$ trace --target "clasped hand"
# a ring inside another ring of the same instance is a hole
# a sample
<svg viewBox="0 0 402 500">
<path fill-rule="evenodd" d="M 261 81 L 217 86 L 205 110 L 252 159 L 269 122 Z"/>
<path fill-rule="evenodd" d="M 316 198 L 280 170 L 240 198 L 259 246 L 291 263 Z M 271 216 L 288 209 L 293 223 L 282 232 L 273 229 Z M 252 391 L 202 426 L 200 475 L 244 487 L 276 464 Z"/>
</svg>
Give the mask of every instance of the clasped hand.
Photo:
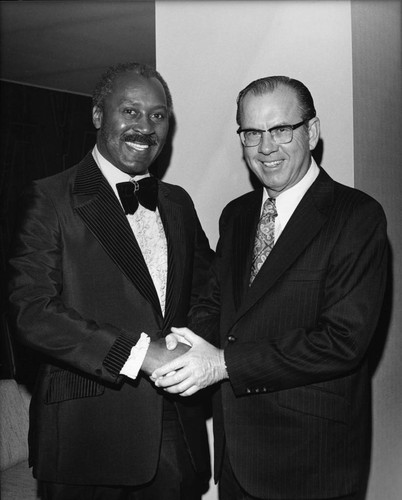
<svg viewBox="0 0 402 500">
<path fill-rule="evenodd" d="M 166 337 L 166 345 L 169 350 L 175 349 L 179 342 L 188 344 L 192 347 L 184 354 L 167 363 L 153 372 L 151 378 L 157 386 L 172 394 L 179 394 L 182 396 L 189 396 L 227 377 L 223 353 L 223 351 L 215 347 L 203 339 L 187 328 L 172 328 L 172 333 Z"/>
</svg>

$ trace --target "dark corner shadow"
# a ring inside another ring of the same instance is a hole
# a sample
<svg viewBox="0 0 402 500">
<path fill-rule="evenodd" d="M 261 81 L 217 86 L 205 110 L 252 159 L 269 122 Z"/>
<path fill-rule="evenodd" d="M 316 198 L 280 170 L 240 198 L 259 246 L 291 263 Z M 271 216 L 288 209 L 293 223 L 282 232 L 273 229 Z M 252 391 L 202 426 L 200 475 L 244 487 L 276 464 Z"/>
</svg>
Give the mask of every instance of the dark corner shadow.
<svg viewBox="0 0 402 500">
<path fill-rule="evenodd" d="M 393 307 L 393 254 L 390 242 L 388 242 L 388 258 L 387 281 L 383 303 L 378 323 L 370 345 L 368 354 L 370 375 L 374 376 L 383 355 L 389 333 L 389 330 Z"/>
<path fill-rule="evenodd" d="M 319 166 L 321 165 L 324 151 L 324 141 L 320 138 L 314 150 L 313 149 L 312 155 L 315 161 Z M 249 168 L 249 180 L 254 190 L 260 187 L 261 187 L 261 183 L 255 175 Z M 244 158 L 243 156 L 243 160 L 245 161 Z"/>
<path fill-rule="evenodd" d="M 154 163 L 150 168 L 150 172 L 159 179 L 163 179 L 170 164 L 171 158 L 173 151 L 173 140 L 176 130 L 176 120 L 174 115 L 172 115 L 169 122 L 169 129 L 168 133 L 164 147 L 158 157 Z"/>
</svg>

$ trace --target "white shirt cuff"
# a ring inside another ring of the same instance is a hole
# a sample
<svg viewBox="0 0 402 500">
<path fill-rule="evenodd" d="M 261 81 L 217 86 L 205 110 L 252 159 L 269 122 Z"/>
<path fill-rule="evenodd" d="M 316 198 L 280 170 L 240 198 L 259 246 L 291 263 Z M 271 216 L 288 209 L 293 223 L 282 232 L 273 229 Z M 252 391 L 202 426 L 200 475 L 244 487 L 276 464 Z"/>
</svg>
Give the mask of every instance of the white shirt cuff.
<svg viewBox="0 0 402 500">
<path fill-rule="evenodd" d="M 150 341 L 150 337 L 142 331 L 140 338 L 135 346 L 132 347 L 129 357 L 119 373 L 123 375 L 135 380 L 146 356 Z"/>
</svg>

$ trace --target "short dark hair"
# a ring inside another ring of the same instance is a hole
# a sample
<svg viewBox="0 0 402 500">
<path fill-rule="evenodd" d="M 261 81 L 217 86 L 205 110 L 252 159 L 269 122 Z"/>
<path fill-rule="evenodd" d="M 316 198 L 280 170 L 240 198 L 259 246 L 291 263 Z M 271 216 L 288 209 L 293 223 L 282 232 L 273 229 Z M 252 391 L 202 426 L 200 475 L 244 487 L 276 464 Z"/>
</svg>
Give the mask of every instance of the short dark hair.
<svg viewBox="0 0 402 500">
<path fill-rule="evenodd" d="M 247 94 L 251 92 L 255 95 L 263 95 L 267 93 L 272 92 L 281 85 L 291 88 L 295 91 L 302 114 L 302 120 L 308 120 L 316 116 L 316 112 L 313 99 L 311 94 L 307 87 L 301 82 L 286 76 L 270 76 L 254 80 L 240 92 L 237 99 L 237 108 L 236 121 L 240 126 L 241 112 L 240 110 L 242 101 Z"/>
<path fill-rule="evenodd" d="M 156 78 L 163 86 L 166 97 L 168 113 L 171 115 L 173 110 L 173 104 L 171 94 L 167 84 L 160 74 L 156 69 L 149 65 L 135 62 L 129 62 L 125 63 L 121 63 L 109 67 L 101 76 L 93 91 L 92 98 L 92 105 L 103 109 L 105 97 L 112 92 L 112 88 L 115 80 L 121 74 L 132 71 L 146 78 Z"/>
</svg>

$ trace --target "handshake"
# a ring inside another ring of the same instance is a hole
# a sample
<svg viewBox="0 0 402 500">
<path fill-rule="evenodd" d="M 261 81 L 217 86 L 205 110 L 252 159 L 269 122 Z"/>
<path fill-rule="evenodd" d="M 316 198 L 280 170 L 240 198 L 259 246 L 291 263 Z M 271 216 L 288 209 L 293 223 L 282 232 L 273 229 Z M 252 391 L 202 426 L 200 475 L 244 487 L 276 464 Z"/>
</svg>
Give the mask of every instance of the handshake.
<svg viewBox="0 0 402 500">
<path fill-rule="evenodd" d="M 223 350 L 217 348 L 187 328 L 172 328 L 172 333 L 157 342 L 151 342 L 142 366 L 142 371 L 149 375 L 156 386 L 172 394 L 178 394 L 182 396 L 190 396 L 201 390 L 222 380 L 228 378 Z"/>
</svg>

